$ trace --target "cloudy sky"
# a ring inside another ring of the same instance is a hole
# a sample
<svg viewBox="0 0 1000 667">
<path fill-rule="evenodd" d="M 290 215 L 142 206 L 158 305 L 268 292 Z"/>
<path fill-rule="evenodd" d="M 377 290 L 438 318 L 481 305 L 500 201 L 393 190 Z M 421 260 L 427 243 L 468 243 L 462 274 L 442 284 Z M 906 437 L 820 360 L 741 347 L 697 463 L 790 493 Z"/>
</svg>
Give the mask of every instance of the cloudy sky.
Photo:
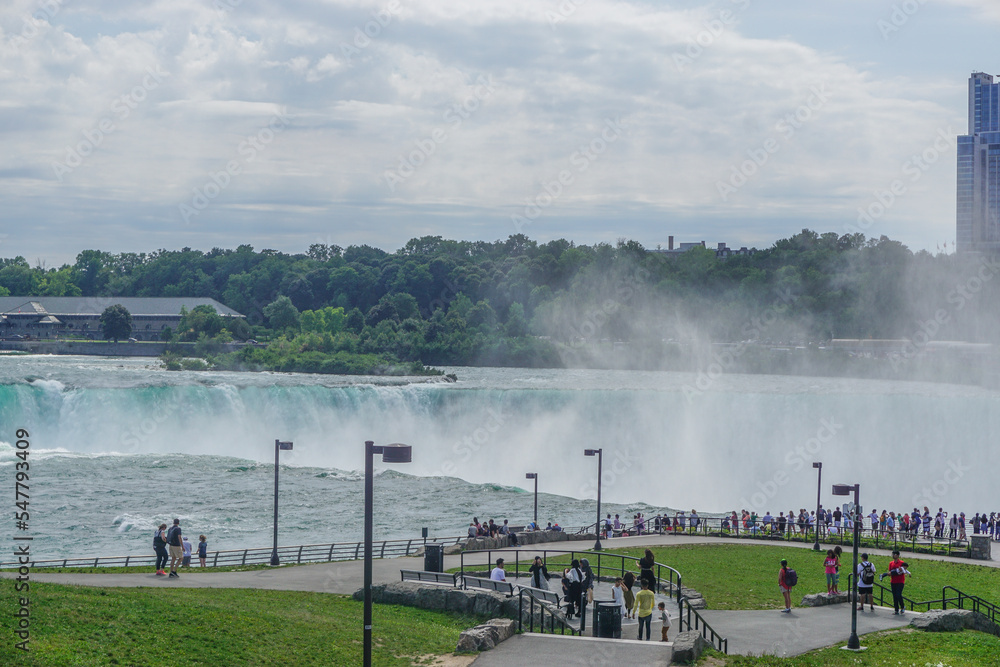
<svg viewBox="0 0 1000 667">
<path fill-rule="evenodd" d="M 967 132 L 967 78 L 972 71 L 998 71 L 995 45 L 1000 5 L 993 0 L 840 0 L 834 3 L 771 1 L 449 0 L 157 0 L 127 4 L 108 0 L 6 0 L 0 14 L 0 255 L 57 266 L 89 247 L 113 252 L 240 245 L 303 252 L 311 243 L 372 244 L 392 251 L 416 235 L 492 240 L 521 232 L 541 241 L 562 237 L 586 244 L 629 237 L 651 247 L 676 239 L 764 247 L 803 228 L 888 236 L 933 252 L 955 238 L 955 135 Z"/>
</svg>

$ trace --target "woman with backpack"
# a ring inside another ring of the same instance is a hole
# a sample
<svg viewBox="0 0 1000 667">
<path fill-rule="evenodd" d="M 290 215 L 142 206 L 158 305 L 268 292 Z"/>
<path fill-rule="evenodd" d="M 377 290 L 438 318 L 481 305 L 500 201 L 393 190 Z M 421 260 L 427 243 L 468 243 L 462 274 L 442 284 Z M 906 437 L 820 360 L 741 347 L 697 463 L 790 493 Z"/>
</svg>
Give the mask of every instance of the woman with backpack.
<svg viewBox="0 0 1000 667">
<path fill-rule="evenodd" d="M 156 556 L 156 570 L 155 574 L 161 576 L 166 576 L 165 568 L 168 558 L 165 533 L 167 526 L 164 522 L 158 527 L 154 533 L 153 542 L 154 551 Z"/>
<path fill-rule="evenodd" d="M 782 559 L 780 562 L 779 578 L 778 579 L 779 587 L 784 599 L 785 607 L 781 613 L 791 613 L 791 600 L 790 593 L 791 589 L 797 582 L 797 575 L 793 569 L 788 568 L 788 564 L 786 559 Z"/>
</svg>

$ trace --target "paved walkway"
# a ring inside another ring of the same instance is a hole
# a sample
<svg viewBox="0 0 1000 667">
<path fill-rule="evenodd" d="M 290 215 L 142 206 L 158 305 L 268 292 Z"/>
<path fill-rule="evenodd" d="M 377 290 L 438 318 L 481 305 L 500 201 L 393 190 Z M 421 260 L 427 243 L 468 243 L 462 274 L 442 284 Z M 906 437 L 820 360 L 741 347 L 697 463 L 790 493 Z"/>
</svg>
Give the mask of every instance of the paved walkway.
<svg viewBox="0 0 1000 667">
<path fill-rule="evenodd" d="M 668 643 L 627 640 L 606 640 L 555 635 L 521 634 L 503 642 L 494 649 L 480 654 L 473 662 L 473 667 L 509 667 L 513 665 L 535 666 L 542 665 L 551 667 L 570 665 L 617 665 L 621 667 L 643 666 L 662 667 L 669 665 L 672 657 L 672 644 Z"/>
<path fill-rule="evenodd" d="M 360 588 L 363 577 L 363 564 L 360 560 L 241 572 L 182 571 L 180 579 L 170 579 L 151 574 L 47 574 L 40 570 L 31 571 L 32 581 L 77 585 L 118 587 L 245 588 L 311 591 L 350 595 Z M 850 607 L 846 604 L 810 609 L 796 608 L 791 615 L 775 611 L 704 611 L 703 616 L 718 633 L 729 638 L 730 653 L 775 653 L 779 655 L 794 655 L 847 640 L 850 633 Z M 809 543 L 784 542 L 778 544 L 753 540 L 696 536 L 654 535 L 605 540 L 605 548 L 637 547 L 662 545 L 732 543 L 751 547 L 756 544 L 779 545 L 790 549 L 812 549 Z M 477 667 L 504 664 L 566 664 L 565 660 L 523 662 L 518 657 L 530 650 L 544 656 L 548 650 L 565 657 L 565 649 L 559 644 L 533 644 L 537 639 L 532 637 L 504 643 L 490 654 L 483 654 L 476 662 Z M 399 569 L 423 569 L 423 558 L 408 557 L 373 561 L 373 582 L 388 583 L 400 580 Z M 876 612 L 859 613 L 859 634 L 906 625 L 916 614 L 908 612 L 904 617 L 893 616 L 890 610 L 876 607 Z M 552 551 L 592 547 L 589 542 L 561 542 L 523 548 L 522 559 L 549 547 Z M 927 554 L 907 554 L 905 558 L 913 560 L 925 559 L 999 567 L 999 561 L 979 561 Z M 622 656 L 633 664 L 656 664 L 636 659 L 624 640 L 615 640 L 622 645 Z M 457 568 L 463 563 L 459 556 L 445 556 L 444 569 Z M 625 620 L 622 637 L 631 638 L 636 626 L 636 621 Z M 597 599 L 611 599 L 607 584 L 601 583 L 597 590 Z M 579 649 L 586 655 L 595 655 L 597 644 L 587 643 Z M 888 557 L 889 551 L 868 549 L 873 557 Z M 667 606 L 676 620 L 676 604 Z M 659 626 L 653 625 L 654 639 L 659 637 Z M 0 577 L 9 578 L 16 575 L 4 572 Z M 485 557 L 480 557 L 480 564 L 485 567 Z M 552 583 L 557 590 L 558 580 L 554 578 Z M 678 627 L 675 619 L 672 637 Z"/>
</svg>

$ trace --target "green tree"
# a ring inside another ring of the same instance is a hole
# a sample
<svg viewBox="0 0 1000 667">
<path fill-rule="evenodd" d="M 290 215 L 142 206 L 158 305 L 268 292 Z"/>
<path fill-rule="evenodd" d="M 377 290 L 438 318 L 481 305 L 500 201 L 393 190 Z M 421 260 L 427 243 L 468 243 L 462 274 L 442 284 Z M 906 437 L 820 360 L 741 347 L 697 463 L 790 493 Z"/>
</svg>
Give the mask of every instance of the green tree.
<svg viewBox="0 0 1000 667">
<path fill-rule="evenodd" d="M 100 322 L 104 338 L 113 340 L 116 344 L 122 338 L 128 338 L 131 334 L 133 328 L 132 317 L 129 311 L 122 304 L 114 304 L 106 308 L 101 315 Z"/>
<path fill-rule="evenodd" d="M 263 309 L 263 314 L 268 320 L 272 329 L 281 330 L 293 329 L 298 330 L 300 321 L 300 313 L 288 296 L 282 295 L 275 300 Z"/>
</svg>

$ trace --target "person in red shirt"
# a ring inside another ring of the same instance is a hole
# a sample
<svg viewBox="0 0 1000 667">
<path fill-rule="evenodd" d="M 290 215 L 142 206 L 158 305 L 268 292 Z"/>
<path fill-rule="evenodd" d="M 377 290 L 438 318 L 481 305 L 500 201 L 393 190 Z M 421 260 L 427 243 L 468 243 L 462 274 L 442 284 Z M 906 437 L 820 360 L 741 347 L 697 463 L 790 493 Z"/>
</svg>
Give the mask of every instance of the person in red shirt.
<svg viewBox="0 0 1000 667">
<path fill-rule="evenodd" d="M 892 552 L 892 560 L 889 565 L 888 573 L 890 577 L 891 590 L 893 595 L 894 615 L 903 614 L 905 610 L 905 606 L 902 593 L 905 583 L 905 579 L 907 572 L 907 564 L 900 559 L 900 552 L 896 550 Z"/>
</svg>

